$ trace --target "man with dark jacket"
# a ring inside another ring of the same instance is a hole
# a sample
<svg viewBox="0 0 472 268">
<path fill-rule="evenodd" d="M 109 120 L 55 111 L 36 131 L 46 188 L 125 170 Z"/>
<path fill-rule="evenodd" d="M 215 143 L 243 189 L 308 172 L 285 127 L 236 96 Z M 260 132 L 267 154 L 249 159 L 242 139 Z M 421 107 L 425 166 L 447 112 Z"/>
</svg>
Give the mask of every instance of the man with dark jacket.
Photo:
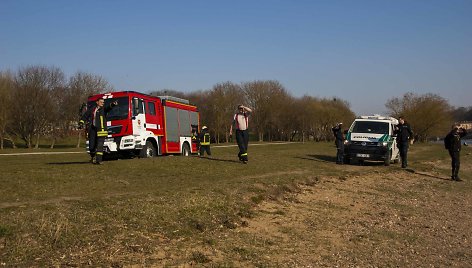
<svg viewBox="0 0 472 268">
<path fill-rule="evenodd" d="M 402 168 L 406 168 L 408 165 L 408 159 L 407 157 L 410 140 L 413 136 L 413 133 L 410 126 L 405 120 L 402 116 L 400 117 L 399 118 L 399 124 L 395 127 L 395 131 L 394 133 L 396 136 L 397 147 L 399 148 L 401 161 L 402 163 Z"/>
<path fill-rule="evenodd" d="M 200 147 L 199 151 L 199 155 L 200 157 L 204 156 L 205 152 L 206 152 L 208 156 L 211 156 L 210 141 L 210 134 L 207 127 L 203 125 L 201 133 L 199 135 Z"/>
<path fill-rule="evenodd" d="M 463 128 L 461 128 L 457 125 L 453 125 L 452 129 L 447 135 L 444 140 L 444 144 L 449 153 L 451 157 L 451 161 L 452 173 L 451 179 L 455 181 L 462 181 L 458 176 L 460 165 L 461 138 L 467 135 L 467 131 Z"/>
<path fill-rule="evenodd" d="M 343 164 L 344 148 L 344 138 L 345 140 L 342 130 L 342 123 L 337 123 L 335 127 L 332 128 L 333 133 L 335 137 L 335 143 L 337 150 L 336 164 Z"/>
<path fill-rule="evenodd" d="M 96 102 L 96 106 L 92 108 L 87 110 L 82 116 L 79 122 L 79 127 L 81 128 L 84 126 L 85 122 L 89 122 L 88 136 L 89 142 L 89 149 L 93 164 L 101 164 L 103 157 L 103 147 L 105 139 L 108 135 L 106 115 L 113 107 L 117 105 L 116 101 L 112 103 L 107 107 L 104 107 L 104 103 L 105 103 L 103 98 L 99 98 Z"/>
</svg>

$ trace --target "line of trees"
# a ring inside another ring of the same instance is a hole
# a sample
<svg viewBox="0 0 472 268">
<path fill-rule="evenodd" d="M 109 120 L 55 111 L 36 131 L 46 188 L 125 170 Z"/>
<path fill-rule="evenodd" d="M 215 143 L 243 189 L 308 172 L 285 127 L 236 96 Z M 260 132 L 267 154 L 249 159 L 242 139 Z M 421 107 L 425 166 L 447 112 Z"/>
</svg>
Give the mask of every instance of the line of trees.
<svg viewBox="0 0 472 268">
<path fill-rule="evenodd" d="M 410 92 L 400 97 L 395 97 L 388 100 L 386 106 L 389 111 L 391 116 L 398 118 L 399 116 L 403 116 L 411 126 L 414 132 L 416 141 L 423 142 L 432 137 L 444 137 L 451 128 L 451 126 L 454 122 L 472 120 L 472 107 L 467 108 L 461 107 L 457 109 L 451 106 L 447 100 L 436 94 L 427 93 L 421 95 Z"/>
<path fill-rule="evenodd" d="M 79 108 L 89 95 L 112 90 L 112 88 L 105 79 L 98 75 L 81 72 L 77 72 L 67 80 L 62 70 L 56 67 L 36 66 L 21 68 L 15 75 L 10 72 L 0 72 L 0 148 L 3 149 L 5 140 L 10 142 L 15 149 L 15 139 L 22 139 L 28 148 L 39 148 L 39 137 L 48 137 L 51 141 L 51 148 L 54 148 L 57 139 L 68 135 L 79 134 L 77 143 L 78 147 L 80 143 L 80 132 L 74 131 L 78 117 Z"/>
<path fill-rule="evenodd" d="M 338 122 L 343 122 L 347 127 L 355 117 L 347 101 L 336 98 L 321 98 L 309 96 L 293 97 L 282 84 L 274 80 L 259 80 L 250 82 L 234 83 L 229 81 L 215 84 L 211 89 L 186 93 L 173 90 L 164 90 L 151 92 L 152 95 L 170 95 L 187 99 L 199 107 L 202 124 L 208 126 L 216 142 L 229 142 L 229 126 L 238 104 L 245 104 L 254 110 L 250 123 L 250 129 L 253 136 L 260 141 L 303 141 L 310 140 L 321 141 L 332 140 L 331 127 Z M 0 72 L 0 149 L 4 148 L 4 141 L 8 141 L 15 148 L 15 140 L 22 139 L 28 148 L 38 148 L 40 137 L 51 139 L 50 147 L 54 148 L 56 139 L 77 134 L 77 147 L 81 145 L 81 137 L 76 128 L 80 108 L 90 95 L 113 91 L 113 87 L 102 76 L 78 71 L 68 79 L 60 68 L 55 67 L 39 66 L 30 66 L 19 69 L 16 73 L 8 72 Z M 454 121 L 472 120 L 472 107 L 467 108 L 461 107 L 456 109 L 450 105 L 446 99 L 434 94 L 417 95 L 411 92 L 399 97 L 388 99 L 386 106 L 391 116 L 397 117 L 401 115 L 406 117 L 416 134 L 416 140 L 423 141 L 432 136 L 443 136 Z"/>
<path fill-rule="evenodd" d="M 306 96 L 299 98 L 295 98 L 286 90 L 282 84 L 274 80 L 263 80 L 240 83 L 226 82 L 214 85 L 212 89 L 203 91 L 193 92 L 187 94 L 170 90 L 165 90 L 152 92 L 153 95 L 166 95 L 171 94 L 179 97 L 188 99 L 199 107 L 202 124 L 207 125 L 216 142 L 229 142 L 229 129 L 238 104 L 245 104 L 254 110 L 249 124 L 251 133 L 260 141 L 303 141 L 310 139 L 317 141 L 332 140 L 333 136 L 331 129 L 334 124 L 338 122 L 351 123 L 355 117 L 347 102 L 336 98 L 328 99 Z"/>
</svg>

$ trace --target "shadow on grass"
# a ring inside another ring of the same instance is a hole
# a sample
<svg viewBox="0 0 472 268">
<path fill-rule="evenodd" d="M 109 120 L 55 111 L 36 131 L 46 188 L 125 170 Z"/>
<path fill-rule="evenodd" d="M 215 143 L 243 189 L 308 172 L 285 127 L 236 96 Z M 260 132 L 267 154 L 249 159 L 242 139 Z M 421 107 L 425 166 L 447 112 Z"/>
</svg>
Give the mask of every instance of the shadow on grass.
<svg viewBox="0 0 472 268">
<path fill-rule="evenodd" d="M 322 162 L 336 162 L 336 157 L 324 155 L 307 155 L 304 157 L 297 156 L 293 158 L 308 160 Z"/>
<path fill-rule="evenodd" d="M 70 165 L 85 164 L 89 164 L 91 165 L 90 161 L 86 161 L 78 162 L 80 161 L 77 161 L 73 162 L 51 162 L 46 164 L 51 165 Z"/>
<path fill-rule="evenodd" d="M 448 178 L 433 175 L 423 172 L 419 172 L 414 170 L 410 168 L 406 168 L 408 169 L 405 169 L 405 171 L 415 174 L 428 177 L 436 179 L 444 180 L 449 181 L 452 179 Z"/>
<path fill-rule="evenodd" d="M 221 159 L 205 156 L 200 157 L 196 156 L 197 158 L 202 159 L 214 161 L 227 162 L 240 163 L 240 161 L 234 160 L 225 159 Z"/>
<path fill-rule="evenodd" d="M 327 163 L 336 163 L 336 157 L 334 156 L 324 155 L 320 155 L 316 154 L 318 155 L 306 155 L 306 157 L 295 157 L 295 158 L 307 160 L 322 162 Z M 350 164 L 344 164 L 346 165 L 350 165 L 369 166 L 384 166 L 383 161 L 374 161 L 354 160 L 356 161 L 352 160 Z"/>
</svg>

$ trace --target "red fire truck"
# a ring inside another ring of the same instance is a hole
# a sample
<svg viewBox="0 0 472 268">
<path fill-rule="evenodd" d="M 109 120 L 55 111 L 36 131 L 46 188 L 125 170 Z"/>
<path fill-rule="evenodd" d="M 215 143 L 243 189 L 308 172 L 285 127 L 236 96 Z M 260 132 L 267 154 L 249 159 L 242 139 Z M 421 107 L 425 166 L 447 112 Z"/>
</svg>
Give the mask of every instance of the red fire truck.
<svg viewBox="0 0 472 268">
<path fill-rule="evenodd" d="M 122 91 L 95 95 L 88 98 L 88 107 L 92 107 L 98 98 L 103 97 L 105 101 L 105 107 L 115 101 L 119 104 L 113 107 L 106 116 L 107 120 L 108 136 L 105 140 L 104 146 L 104 150 L 106 154 L 118 153 L 131 156 L 136 155 L 140 157 L 153 157 L 158 155 L 175 154 L 180 154 L 186 156 L 197 151 L 196 143 L 192 143 L 192 126 L 199 129 L 199 113 L 197 107 L 191 104 L 186 100 L 170 96 L 153 96 L 131 91 Z"/>
</svg>

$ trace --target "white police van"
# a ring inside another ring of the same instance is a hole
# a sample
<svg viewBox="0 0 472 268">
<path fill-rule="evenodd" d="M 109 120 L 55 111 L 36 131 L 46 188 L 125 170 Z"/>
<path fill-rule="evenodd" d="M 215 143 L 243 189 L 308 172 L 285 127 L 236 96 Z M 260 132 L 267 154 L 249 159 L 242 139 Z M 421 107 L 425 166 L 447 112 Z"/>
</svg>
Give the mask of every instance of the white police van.
<svg viewBox="0 0 472 268">
<path fill-rule="evenodd" d="M 361 163 L 365 160 L 374 161 L 383 161 L 385 165 L 389 166 L 391 162 L 397 163 L 399 159 L 399 150 L 396 144 L 394 133 L 395 126 L 398 124 L 398 120 L 392 117 L 388 117 L 377 115 L 370 116 L 361 116 L 355 119 L 347 132 L 344 149 L 345 156 L 344 157 L 346 163 L 350 163 L 356 161 Z"/>
</svg>

